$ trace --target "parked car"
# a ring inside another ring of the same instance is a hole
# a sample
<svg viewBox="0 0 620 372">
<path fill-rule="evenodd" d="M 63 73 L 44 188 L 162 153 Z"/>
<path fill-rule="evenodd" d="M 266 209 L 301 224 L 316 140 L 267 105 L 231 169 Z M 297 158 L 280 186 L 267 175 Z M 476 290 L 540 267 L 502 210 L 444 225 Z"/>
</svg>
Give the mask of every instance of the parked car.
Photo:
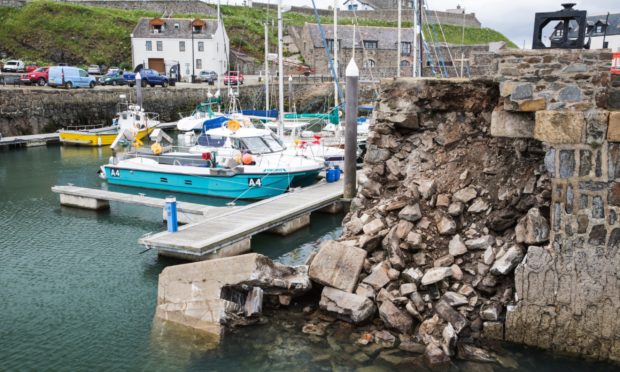
<svg viewBox="0 0 620 372">
<path fill-rule="evenodd" d="M 26 73 L 32 72 L 39 68 L 40 67 L 35 64 L 28 64 L 30 65 L 26 65 L 25 70 Z"/>
<path fill-rule="evenodd" d="M 224 76 L 224 84 L 226 85 L 230 85 L 234 84 L 235 85 L 239 85 L 239 84 L 243 85 L 244 81 L 244 77 L 242 73 L 238 71 L 228 71 Z"/>
<path fill-rule="evenodd" d="M 89 65 L 87 72 L 90 74 L 94 74 L 99 75 L 101 74 L 101 70 L 99 65 L 93 64 L 94 65 Z"/>
<path fill-rule="evenodd" d="M 86 70 L 80 68 L 68 66 L 52 66 L 49 70 L 49 76 L 48 85 L 52 87 L 64 87 L 68 89 L 83 87 L 88 87 L 93 88 L 96 84 L 96 79 L 92 76 L 90 76 Z"/>
<path fill-rule="evenodd" d="M 199 75 L 199 79 L 201 82 L 205 82 L 211 84 L 218 80 L 218 74 L 214 71 L 202 71 Z"/>
<path fill-rule="evenodd" d="M 109 67 L 107 71 L 108 74 L 112 72 L 118 72 L 122 73 L 122 69 L 118 67 L 114 66 L 110 67 Z"/>
<path fill-rule="evenodd" d="M 19 60 L 8 60 L 4 65 L 2 69 L 2 71 L 7 72 L 25 72 L 25 65 L 23 61 Z"/>
<path fill-rule="evenodd" d="M 105 75 L 99 78 L 99 84 L 104 85 L 114 85 L 112 86 L 121 85 L 125 85 L 128 83 L 124 78 L 122 73 L 119 69 L 118 71 L 110 71 Z"/>
<path fill-rule="evenodd" d="M 23 83 L 28 84 L 36 84 L 40 86 L 45 86 L 47 83 L 49 78 L 48 75 L 49 70 L 49 66 L 44 67 L 40 67 L 35 70 L 21 75 L 19 80 Z"/>
<path fill-rule="evenodd" d="M 160 85 L 163 87 L 167 87 L 169 83 L 168 79 L 165 75 L 161 75 L 160 73 L 155 70 L 151 69 L 140 69 L 141 83 L 142 87 L 146 87 L 146 85 L 150 85 L 152 88 L 156 85 Z M 123 75 L 124 79 L 128 82 L 129 86 L 135 86 L 135 73 L 131 72 L 125 72 Z"/>
</svg>

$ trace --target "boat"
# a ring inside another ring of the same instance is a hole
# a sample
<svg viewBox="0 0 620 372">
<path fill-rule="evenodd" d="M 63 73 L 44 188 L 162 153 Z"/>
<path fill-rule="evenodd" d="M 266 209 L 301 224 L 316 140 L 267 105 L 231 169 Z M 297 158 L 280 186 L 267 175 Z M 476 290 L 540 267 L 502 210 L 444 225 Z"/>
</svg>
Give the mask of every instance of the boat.
<svg viewBox="0 0 620 372">
<path fill-rule="evenodd" d="M 149 150 L 144 148 L 127 153 L 116 154 L 110 158 L 109 163 L 101 166 L 101 175 L 111 184 L 238 199 L 264 199 L 284 193 L 291 188 L 308 186 L 316 182 L 319 172 L 323 169 L 323 165 L 311 159 L 285 154 L 282 142 L 269 130 L 242 126 L 239 122 L 229 119 L 225 125 L 218 128 L 206 130 L 198 138 L 198 144 L 187 151 L 171 151 L 160 154 L 161 146 L 157 143 L 153 144 Z"/>
<path fill-rule="evenodd" d="M 221 105 L 221 98 L 218 93 L 216 97 L 209 97 L 208 99 L 201 102 L 196 106 L 193 112 L 189 115 L 180 119 L 177 123 L 177 130 L 184 132 L 199 130 L 203 128 L 204 122 L 210 119 L 223 116 L 224 115 L 213 109 L 213 105 Z"/>
<path fill-rule="evenodd" d="M 122 102 L 119 105 L 119 110 L 111 126 L 96 128 L 70 129 L 63 129 L 59 131 L 60 142 L 64 144 L 70 144 L 88 146 L 108 146 L 112 144 L 119 134 L 125 131 L 131 132 L 133 139 L 139 141 L 151 133 L 156 126 L 160 124 L 158 114 L 144 111 L 139 105 L 131 104 L 121 95 Z"/>
</svg>

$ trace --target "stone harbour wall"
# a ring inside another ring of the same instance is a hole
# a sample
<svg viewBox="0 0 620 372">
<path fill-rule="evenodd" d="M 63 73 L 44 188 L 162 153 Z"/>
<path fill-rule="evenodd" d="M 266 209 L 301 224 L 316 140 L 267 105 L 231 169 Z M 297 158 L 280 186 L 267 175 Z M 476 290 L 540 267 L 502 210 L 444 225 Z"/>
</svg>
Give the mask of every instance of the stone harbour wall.
<svg viewBox="0 0 620 372">
<path fill-rule="evenodd" d="M 552 196 L 550 215 L 550 244 L 545 246 L 529 246 L 525 258 L 515 271 L 516 303 L 508 309 L 505 335 L 507 340 L 569 353 L 579 354 L 598 359 L 620 360 L 620 288 L 618 278 L 620 235 L 620 184 L 616 181 L 620 173 L 620 113 L 607 111 L 610 53 L 603 51 L 552 51 L 507 54 L 499 61 L 501 102 L 494 114 L 490 131 L 496 136 L 534 138 L 542 142 L 546 150 L 544 161 L 547 175 L 551 178 Z"/>
</svg>

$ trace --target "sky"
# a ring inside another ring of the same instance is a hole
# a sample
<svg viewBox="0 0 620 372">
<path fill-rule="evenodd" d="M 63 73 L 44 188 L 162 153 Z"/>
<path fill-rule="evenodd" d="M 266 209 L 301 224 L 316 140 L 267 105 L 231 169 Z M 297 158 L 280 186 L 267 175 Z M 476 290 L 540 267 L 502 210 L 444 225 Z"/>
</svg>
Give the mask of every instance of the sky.
<svg viewBox="0 0 620 372">
<path fill-rule="evenodd" d="M 534 16 L 535 12 L 543 12 L 556 11 L 562 8 L 560 4 L 564 2 L 571 2 L 566 0 L 464 0 L 426 0 L 427 8 L 434 10 L 454 9 L 458 4 L 465 8 L 467 13 L 474 12 L 483 27 L 487 27 L 497 30 L 506 36 L 518 46 L 523 48 L 524 42 L 526 48 L 530 48 L 532 39 Z M 606 14 L 608 11 L 612 13 L 620 13 L 620 0 L 591 0 L 589 1 L 572 1 L 578 4 L 574 7 L 579 10 L 586 10 L 589 15 L 595 15 Z M 285 0 L 285 4 L 304 6 L 302 5 L 312 6 L 312 0 Z M 319 8 L 326 8 L 333 4 L 333 0 L 314 0 Z M 256 0 L 263 2 L 267 0 Z"/>
</svg>

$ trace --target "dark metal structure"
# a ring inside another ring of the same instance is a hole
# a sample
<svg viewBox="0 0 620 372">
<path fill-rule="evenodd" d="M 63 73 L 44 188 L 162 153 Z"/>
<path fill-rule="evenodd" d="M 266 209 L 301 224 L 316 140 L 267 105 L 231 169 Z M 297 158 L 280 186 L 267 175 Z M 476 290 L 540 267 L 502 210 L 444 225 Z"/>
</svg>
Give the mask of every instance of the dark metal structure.
<svg viewBox="0 0 620 372">
<path fill-rule="evenodd" d="M 532 47 L 534 49 L 560 48 L 567 49 L 580 49 L 587 47 L 584 42 L 585 41 L 587 22 L 586 17 L 588 12 L 574 9 L 575 3 L 564 3 L 562 10 L 554 12 L 536 13 L 535 18 L 534 31 Z M 550 47 L 546 46 L 542 40 L 543 29 L 552 21 L 559 21 L 550 38 Z"/>
</svg>

